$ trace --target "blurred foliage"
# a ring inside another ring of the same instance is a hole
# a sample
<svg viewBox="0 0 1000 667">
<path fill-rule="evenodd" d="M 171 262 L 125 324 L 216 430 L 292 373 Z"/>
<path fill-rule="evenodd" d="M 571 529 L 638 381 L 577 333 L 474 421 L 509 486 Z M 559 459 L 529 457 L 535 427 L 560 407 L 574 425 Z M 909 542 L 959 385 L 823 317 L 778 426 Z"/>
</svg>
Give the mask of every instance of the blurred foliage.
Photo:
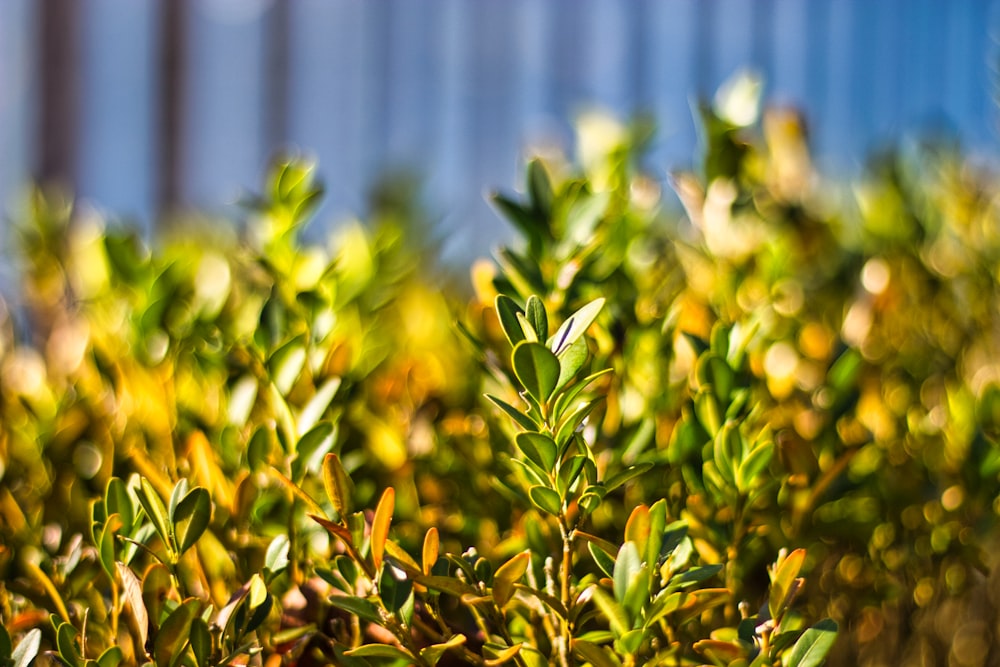
<svg viewBox="0 0 1000 667">
<path fill-rule="evenodd" d="M 628 126 L 595 114 L 580 118 L 577 156 L 548 155 L 527 160 L 523 192 L 491 197 L 518 240 L 472 267 L 472 292 L 435 266 L 427 225 L 407 181 L 389 182 L 373 195 L 369 220 L 342 225 L 321 244 L 303 242 L 300 233 L 323 195 L 312 163 L 278 159 L 239 227 L 192 216 L 151 243 L 52 192 L 36 191 L 15 223 L 19 284 L 0 324 L 0 664 L 309 665 L 816 665 L 995 664 L 1000 453 L 1000 234 L 996 177 L 945 142 L 914 144 L 877 156 L 853 185 L 830 183 L 813 170 L 803 120 L 792 110 L 760 107 L 760 82 L 739 77 L 697 108 L 703 146 L 695 170 L 670 175 L 685 215 L 674 212 L 658 180 L 640 168 L 653 129 L 641 119 Z"/>
</svg>

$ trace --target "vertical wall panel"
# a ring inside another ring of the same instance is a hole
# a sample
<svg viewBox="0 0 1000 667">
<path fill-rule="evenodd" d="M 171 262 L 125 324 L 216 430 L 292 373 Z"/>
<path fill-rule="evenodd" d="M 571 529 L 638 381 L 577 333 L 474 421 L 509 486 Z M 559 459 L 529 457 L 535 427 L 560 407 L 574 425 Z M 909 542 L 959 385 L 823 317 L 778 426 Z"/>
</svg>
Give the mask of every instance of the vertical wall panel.
<svg viewBox="0 0 1000 667">
<path fill-rule="evenodd" d="M 188 20 L 186 120 L 183 185 L 186 199 L 194 205 L 216 209 L 232 206 L 246 188 L 257 187 L 266 157 L 261 146 L 264 53 L 261 22 L 268 4 L 265 0 L 203 0 L 191 3 Z"/>
<path fill-rule="evenodd" d="M 34 133 L 32 120 L 34 109 L 31 82 L 37 78 L 30 76 L 31 56 L 29 36 L 33 33 L 31 8 L 33 4 L 30 0 L 12 0 L 0 3 L 0 157 L 0 215 L 6 212 L 27 181 L 31 162 L 29 139 Z M 0 236 L 0 252 L 3 251 L 5 236 Z"/>
<path fill-rule="evenodd" d="M 374 47 L 366 42 L 361 30 L 363 4 L 352 0 L 296 0 L 292 5 L 291 30 L 293 35 L 289 87 L 292 104 L 290 112 L 290 140 L 301 150 L 317 158 L 328 193 L 324 207 L 317 213 L 320 222 L 361 214 L 365 184 L 361 154 L 367 148 L 362 135 L 363 89 L 362 50 Z"/>
<path fill-rule="evenodd" d="M 665 170 L 670 167 L 690 164 L 695 144 L 691 100 L 697 94 L 696 69 L 690 63 L 696 51 L 696 38 L 697 5 L 701 0 L 679 0 L 675 2 L 655 2 L 650 5 L 648 23 L 655 37 L 650 39 L 648 77 L 645 84 L 652 90 L 653 110 L 658 121 L 658 133 L 651 161 Z"/>
<path fill-rule="evenodd" d="M 81 136 L 78 168 L 77 191 L 103 208 L 116 214 L 135 218 L 148 228 L 155 213 L 154 167 L 154 101 L 156 97 L 156 75 L 154 45 L 155 7 L 154 3 L 129 0 L 88 0 L 82 3 L 82 51 L 83 77 L 79 119 Z M 116 44 L 115 49 L 108 49 L 107 44 Z"/>
</svg>

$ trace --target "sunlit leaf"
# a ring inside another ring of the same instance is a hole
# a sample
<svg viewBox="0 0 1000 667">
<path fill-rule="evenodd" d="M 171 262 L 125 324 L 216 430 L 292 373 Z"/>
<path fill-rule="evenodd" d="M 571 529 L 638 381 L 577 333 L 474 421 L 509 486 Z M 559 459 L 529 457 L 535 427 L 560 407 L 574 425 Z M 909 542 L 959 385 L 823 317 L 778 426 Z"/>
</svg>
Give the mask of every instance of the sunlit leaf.
<svg viewBox="0 0 1000 667">
<path fill-rule="evenodd" d="M 208 491 L 202 487 L 195 487 L 188 492 L 178 504 L 172 518 L 179 553 L 184 553 L 195 544 L 205 531 L 210 523 L 212 514 L 212 504 Z"/>
<path fill-rule="evenodd" d="M 511 598 L 514 592 L 514 586 L 524 575 L 530 563 L 530 552 L 525 551 L 516 555 L 498 568 L 493 577 L 493 597 L 499 607 L 504 607 Z"/>
<path fill-rule="evenodd" d="M 38 655 L 40 649 L 42 636 L 42 631 L 36 628 L 25 634 L 10 654 L 13 663 L 13 667 L 28 667 Z"/>
<path fill-rule="evenodd" d="M 352 492 L 352 482 L 338 455 L 334 453 L 327 453 L 324 458 L 323 465 L 323 483 L 328 498 L 342 521 L 352 512 L 352 506 L 351 498 Z"/>
<path fill-rule="evenodd" d="M 395 490 L 389 486 L 383 493 L 376 508 L 372 522 L 371 535 L 371 554 L 376 570 L 381 569 L 383 555 L 395 504 Z"/>
<path fill-rule="evenodd" d="M 486 394 L 486 398 L 495 404 L 517 424 L 522 428 L 529 431 L 534 431 L 540 427 L 527 416 L 506 402 L 499 398 L 490 394 Z"/>
<path fill-rule="evenodd" d="M 768 599 L 768 607 L 772 618 L 776 619 L 780 618 L 789 601 L 789 595 L 793 588 L 795 580 L 798 576 L 806 556 L 806 551 L 802 549 L 796 549 L 780 560 L 776 570 L 773 574 Z"/>
<path fill-rule="evenodd" d="M 535 431 L 529 431 L 516 434 L 515 443 L 520 451 L 531 461 L 537 465 L 541 470 L 548 472 L 553 470 L 558 452 L 555 441 L 549 436 Z"/>
<path fill-rule="evenodd" d="M 528 341 L 523 341 L 515 346 L 512 355 L 512 364 L 517 378 L 531 396 L 541 404 L 545 403 L 549 398 L 554 390 L 559 377 L 560 369 L 559 362 L 555 355 L 542 344 Z"/>
<path fill-rule="evenodd" d="M 162 540 L 169 550 L 172 546 L 170 524 L 167 510 L 160 497 L 147 479 L 142 477 L 137 493 L 137 497 L 145 512 Z"/>
<path fill-rule="evenodd" d="M 347 656 L 359 658 L 387 658 L 397 660 L 405 660 L 409 664 L 414 664 L 415 657 L 408 651 L 395 646 L 384 644 L 366 644 L 350 650 L 346 651 Z"/>
<path fill-rule="evenodd" d="M 56 634 L 56 646 L 60 659 L 65 663 L 71 667 L 77 667 L 82 664 L 77 639 L 80 633 L 72 624 L 63 622 L 58 626 Z"/>
<path fill-rule="evenodd" d="M 298 417 L 297 423 L 299 431 L 304 433 L 312 429 L 325 413 L 341 384 L 341 379 L 337 377 L 327 378 L 302 409 Z"/>
<path fill-rule="evenodd" d="M 593 594 L 593 599 L 598 608 L 607 620 L 612 631 L 616 637 L 620 637 L 631 628 L 628 618 L 623 608 L 615 599 L 610 596 L 601 588 L 595 588 Z"/>
<path fill-rule="evenodd" d="M 420 650 L 420 655 L 421 659 L 433 666 L 449 650 L 463 645 L 466 641 L 465 635 L 459 634 L 451 636 L 447 641 L 427 646 Z"/>
<path fill-rule="evenodd" d="M 605 649 L 588 641 L 573 638 L 572 643 L 573 651 L 583 660 L 590 663 L 595 667 L 620 667 L 621 663 L 616 657 Z"/>
<path fill-rule="evenodd" d="M 197 617 L 192 620 L 189 641 L 198 667 L 208 667 L 212 665 L 211 658 L 213 651 L 213 641 L 207 624 L 204 619 Z"/>
<path fill-rule="evenodd" d="M 362 619 L 371 622 L 379 623 L 380 619 L 378 608 L 371 602 L 366 599 L 362 598 L 344 595 L 333 595 L 328 600 L 330 604 L 357 616 Z"/>
<path fill-rule="evenodd" d="M 164 621 L 160 627 L 154 640 L 153 655 L 157 667 L 170 667 L 178 663 L 183 656 L 183 651 L 189 640 L 192 623 L 197 616 L 200 603 L 194 599 L 188 599 L 178 606 Z"/>
<path fill-rule="evenodd" d="M 614 589 L 614 595 L 617 602 L 622 602 L 631 583 L 637 577 L 642 566 L 637 545 L 633 542 L 625 542 L 621 547 L 615 560 L 615 565 L 613 573 Z"/>
<path fill-rule="evenodd" d="M 790 667 L 820 667 L 836 641 L 838 630 L 837 623 L 831 619 L 827 618 L 806 630 L 792 648 L 788 655 L 786 664 Z"/>
<path fill-rule="evenodd" d="M 558 493 L 554 489 L 539 485 L 529 488 L 529 497 L 533 505 L 544 512 L 556 516 L 560 514 L 562 502 Z"/>
<path fill-rule="evenodd" d="M 432 526 L 428 529 L 423 542 L 422 553 L 422 570 L 424 575 L 429 575 L 439 556 L 439 538 L 437 528 Z"/>
<path fill-rule="evenodd" d="M 573 345 L 587 330 L 597 317 L 606 300 L 602 297 L 594 300 L 583 306 L 569 317 L 549 340 L 548 345 L 554 354 L 559 355 L 569 346 Z"/>
</svg>

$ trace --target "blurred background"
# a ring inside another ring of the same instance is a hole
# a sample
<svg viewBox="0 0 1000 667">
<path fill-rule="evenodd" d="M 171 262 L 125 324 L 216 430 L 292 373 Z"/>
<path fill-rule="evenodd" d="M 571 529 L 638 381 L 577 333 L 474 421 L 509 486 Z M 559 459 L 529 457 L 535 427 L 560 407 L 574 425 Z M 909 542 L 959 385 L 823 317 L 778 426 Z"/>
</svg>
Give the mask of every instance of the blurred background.
<svg viewBox="0 0 1000 667">
<path fill-rule="evenodd" d="M 365 213 L 367 192 L 382 175 L 399 169 L 419 177 L 423 201 L 438 224 L 446 257 L 465 262 L 507 239 L 511 231 L 488 206 L 483 194 L 492 189 L 514 190 L 524 154 L 552 145 L 568 148 L 573 120 L 584 108 L 600 107 L 624 119 L 642 111 L 655 118 L 658 129 L 647 164 L 659 177 L 693 162 L 697 143 L 690 103 L 699 96 L 710 97 L 720 84 L 744 66 L 759 72 L 768 103 L 793 105 L 804 112 L 821 167 L 827 174 L 850 176 L 878 146 L 929 132 L 952 134 L 972 155 L 989 156 L 997 152 L 997 85 L 996 1 L 973 0 L 392 0 L 0 0 L 0 199 L 9 211 L 31 179 L 61 183 L 83 198 L 150 231 L 171 212 L 192 207 L 232 217 L 241 193 L 258 187 L 268 159 L 278 150 L 297 149 L 317 158 L 328 193 L 313 232 Z"/>
</svg>

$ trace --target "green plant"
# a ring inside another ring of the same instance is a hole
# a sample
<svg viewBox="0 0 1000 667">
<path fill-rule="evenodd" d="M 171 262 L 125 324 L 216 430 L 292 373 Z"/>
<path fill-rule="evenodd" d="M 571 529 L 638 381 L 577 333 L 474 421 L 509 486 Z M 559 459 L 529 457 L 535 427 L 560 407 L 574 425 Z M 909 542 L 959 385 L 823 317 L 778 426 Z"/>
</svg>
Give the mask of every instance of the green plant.
<svg viewBox="0 0 1000 667">
<path fill-rule="evenodd" d="M 917 145 L 879 158 L 849 189 L 814 173 L 798 118 L 784 110 L 736 107 L 725 94 L 698 108 L 705 141 L 696 169 L 671 175 L 685 215 L 673 211 L 659 183 L 640 169 L 650 126 L 583 118 L 579 156 L 529 159 L 523 196 L 496 195 L 493 202 L 518 232 L 513 243 L 473 268 L 474 297 L 432 265 L 413 203 L 390 188 L 376 192 L 367 224 L 346 224 L 319 246 L 299 235 L 322 193 L 312 163 L 278 159 L 260 197 L 248 200 L 243 229 L 183 221 L 149 245 L 129 228 L 107 223 L 56 194 L 35 192 L 17 220 L 20 289 L 0 328 L 0 663 L 203 665 L 260 664 L 759 665 L 989 663 L 997 597 L 993 592 L 998 426 L 996 181 L 949 146 Z"/>
</svg>

